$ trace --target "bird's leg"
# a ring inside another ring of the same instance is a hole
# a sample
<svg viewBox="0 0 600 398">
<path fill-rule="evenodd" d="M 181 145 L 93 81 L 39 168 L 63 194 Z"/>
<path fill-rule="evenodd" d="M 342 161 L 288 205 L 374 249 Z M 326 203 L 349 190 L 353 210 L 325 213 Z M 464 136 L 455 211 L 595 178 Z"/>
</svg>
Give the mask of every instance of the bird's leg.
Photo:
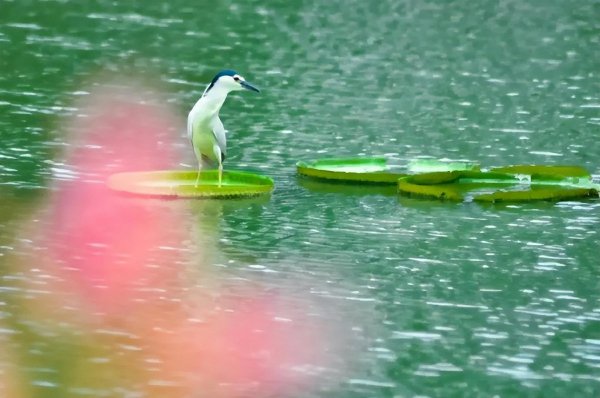
<svg viewBox="0 0 600 398">
<path fill-rule="evenodd" d="M 222 179 L 223 167 L 221 162 L 219 162 L 218 177 L 218 185 L 220 189 L 222 184 Z"/>
<path fill-rule="evenodd" d="M 197 189 L 200 178 L 202 166 L 202 162 L 200 159 L 198 162 L 198 171 L 197 176 L 194 187 Z"/>
</svg>

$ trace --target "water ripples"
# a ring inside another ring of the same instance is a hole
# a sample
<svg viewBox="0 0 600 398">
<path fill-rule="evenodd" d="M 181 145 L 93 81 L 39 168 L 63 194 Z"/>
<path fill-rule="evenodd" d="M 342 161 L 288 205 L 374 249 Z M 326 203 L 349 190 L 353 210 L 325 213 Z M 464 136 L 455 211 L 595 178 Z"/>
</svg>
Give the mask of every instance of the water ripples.
<svg viewBox="0 0 600 398">
<path fill-rule="evenodd" d="M 182 255 L 180 277 L 191 280 L 189 291 L 149 291 L 141 284 L 138 291 L 167 303 L 188 294 L 214 304 L 227 295 L 248 298 L 248 283 L 265 291 L 284 291 L 291 305 L 306 305 L 313 316 L 325 320 L 342 342 L 328 366 L 298 365 L 297 372 L 320 375 L 313 384 L 334 396 L 417 396 L 515 394 L 594 395 L 600 363 L 597 254 L 599 237 L 599 201 L 488 206 L 442 203 L 397 197 L 393 189 L 331 186 L 296 178 L 295 161 L 323 157 L 386 154 L 399 164 L 421 156 L 466 158 L 480 161 L 486 166 L 514 163 L 580 163 L 598 175 L 600 146 L 592 131 L 600 122 L 593 39 L 586 31 L 598 26 L 587 14 L 572 18 L 560 3 L 543 6 L 543 12 L 525 3 L 505 2 L 491 8 L 458 2 L 450 9 L 441 4 L 384 3 L 340 6 L 339 2 L 216 5 L 211 13 L 200 13 L 189 4 L 149 5 L 144 11 L 122 4 L 113 9 L 87 6 L 63 15 L 64 30 L 49 21 L 43 9 L 37 18 L 7 20 L 0 25 L 0 64 L 9 66 L 0 79 L 3 140 L 0 149 L 0 185 L 14 193 L 0 197 L 1 259 L 23 251 L 6 230 L 17 231 L 16 221 L 4 221 L 17 207 L 18 188 L 42 186 L 40 180 L 71 180 L 78 174 L 51 154 L 69 145 L 52 121 L 79 113 L 69 102 L 88 93 L 72 86 L 82 73 L 72 62 L 81 59 L 83 69 L 104 66 L 121 71 L 114 58 L 160 70 L 158 79 L 170 90 L 169 101 L 181 108 L 182 118 L 217 68 L 231 63 L 263 90 L 260 97 L 231 96 L 221 116 L 231 134 L 227 167 L 254 170 L 274 177 L 277 185 L 272 197 L 242 201 L 182 204 L 148 201 L 147 209 L 186 213 L 185 223 L 171 228 L 188 232 L 186 241 L 160 248 L 150 267 L 160 263 L 161 253 L 174 251 Z M 7 298 L 44 301 L 49 295 L 49 275 L 16 271 L 3 272 L 0 290 L 0 342 L 19 332 L 6 319 L 13 316 Z M 144 351 L 137 335 L 102 327 L 95 335 L 124 340 L 115 349 L 122 353 Z M 43 389 L 59 388 L 45 368 L 38 368 L 31 383 Z M 174 381 L 154 376 L 149 384 L 174 389 Z M 22 52 L 29 69 L 18 72 L 12 59 Z M 107 356 L 90 355 L 89 361 L 100 367 L 111 366 Z M 104 394 L 107 390 L 73 389 L 74 395 Z M 188 145 L 183 132 L 170 135 L 179 147 Z M 284 323 L 295 317 L 284 311 L 275 320 Z M 26 320 L 31 328 L 43 333 L 45 325 Z M 52 351 L 47 343 L 32 348 L 41 353 Z M 210 285 L 221 287 L 217 293 L 202 295 Z M 147 358 L 148 369 L 157 367 L 156 358 Z M 193 168 L 191 151 L 182 163 Z M 194 315 L 187 320 L 191 324 L 203 321 Z M 213 12 L 225 23 L 214 24 Z"/>
</svg>

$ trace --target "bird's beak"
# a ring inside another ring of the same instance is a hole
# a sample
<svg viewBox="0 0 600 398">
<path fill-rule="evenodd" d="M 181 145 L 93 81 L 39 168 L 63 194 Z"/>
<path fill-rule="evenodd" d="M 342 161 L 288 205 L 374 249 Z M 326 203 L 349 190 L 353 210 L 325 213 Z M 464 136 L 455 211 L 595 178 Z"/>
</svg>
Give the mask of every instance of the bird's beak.
<svg viewBox="0 0 600 398">
<path fill-rule="evenodd" d="M 242 87 L 251 91 L 260 92 L 260 90 L 249 83 L 245 81 L 241 81 L 240 83 Z"/>
</svg>

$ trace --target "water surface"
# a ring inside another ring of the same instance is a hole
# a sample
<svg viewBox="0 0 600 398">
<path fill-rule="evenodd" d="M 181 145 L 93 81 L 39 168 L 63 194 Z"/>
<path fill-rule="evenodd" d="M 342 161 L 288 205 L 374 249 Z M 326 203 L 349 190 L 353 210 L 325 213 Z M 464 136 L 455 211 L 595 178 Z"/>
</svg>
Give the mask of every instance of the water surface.
<svg viewBox="0 0 600 398">
<path fill-rule="evenodd" d="M 226 202 L 168 202 L 152 200 L 137 203 L 147 212 L 182 215 L 180 222 L 162 231 L 170 239 L 158 248 L 151 266 L 176 267 L 188 290 L 169 280 L 169 289 L 146 300 L 180 299 L 192 290 L 199 295 L 190 300 L 219 313 L 223 300 L 275 294 L 283 301 L 278 318 L 297 317 L 297 307 L 327 328 L 331 348 L 310 370 L 310 386 L 287 392 L 294 397 L 598 396 L 600 389 L 599 201 L 492 206 L 441 203 L 402 198 L 382 189 L 341 189 L 297 179 L 294 168 L 296 160 L 359 155 L 386 155 L 397 165 L 418 157 L 474 160 L 488 166 L 522 163 L 580 165 L 600 175 L 600 3 L 552 1 L 447 2 L 421 1 L 253 1 L 147 2 L 136 6 L 124 2 L 22 1 L 0 1 L 0 261 L 0 342 L 9 349 L 0 352 L 0 369 L 24 375 L 36 396 L 136 396 L 144 387 L 133 385 L 96 386 L 73 382 L 63 361 L 86 361 L 104 370 L 103 359 L 91 350 L 54 350 L 43 316 L 30 308 L 51 294 L 38 270 L 43 244 L 23 226 L 45 225 L 40 214 L 58 181 L 73 171 L 61 160 L 72 144 L 63 127 L 65 119 L 79 114 L 76 101 L 89 95 L 88 83 L 96 73 L 137 75 L 161 92 L 182 120 L 217 70 L 233 67 L 262 89 L 260 97 L 247 93 L 232 94 L 220 115 L 230 133 L 227 167 L 259 171 L 276 179 L 276 190 L 269 199 Z M 194 167 L 184 131 L 164 131 L 164 142 L 185 154 L 177 168 Z M 117 353 L 133 350 L 131 343 L 113 346 Z M 174 264 L 161 262 L 173 251 L 179 254 Z M 168 390 L 173 387 L 158 378 L 149 380 Z M 41 358 L 34 365 L 22 359 Z"/>
</svg>

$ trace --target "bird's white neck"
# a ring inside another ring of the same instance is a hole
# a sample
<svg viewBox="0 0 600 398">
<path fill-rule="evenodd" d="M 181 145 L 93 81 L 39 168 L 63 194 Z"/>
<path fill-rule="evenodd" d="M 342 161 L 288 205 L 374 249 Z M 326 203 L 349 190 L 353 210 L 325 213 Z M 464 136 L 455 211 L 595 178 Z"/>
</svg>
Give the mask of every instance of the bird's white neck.
<svg viewBox="0 0 600 398">
<path fill-rule="evenodd" d="M 203 96 L 199 99 L 192 110 L 195 113 L 199 116 L 207 118 L 211 118 L 219 113 L 219 109 L 220 110 L 227 97 L 229 90 L 225 88 L 221 87 L 215 85 Z"/>
</svg>

